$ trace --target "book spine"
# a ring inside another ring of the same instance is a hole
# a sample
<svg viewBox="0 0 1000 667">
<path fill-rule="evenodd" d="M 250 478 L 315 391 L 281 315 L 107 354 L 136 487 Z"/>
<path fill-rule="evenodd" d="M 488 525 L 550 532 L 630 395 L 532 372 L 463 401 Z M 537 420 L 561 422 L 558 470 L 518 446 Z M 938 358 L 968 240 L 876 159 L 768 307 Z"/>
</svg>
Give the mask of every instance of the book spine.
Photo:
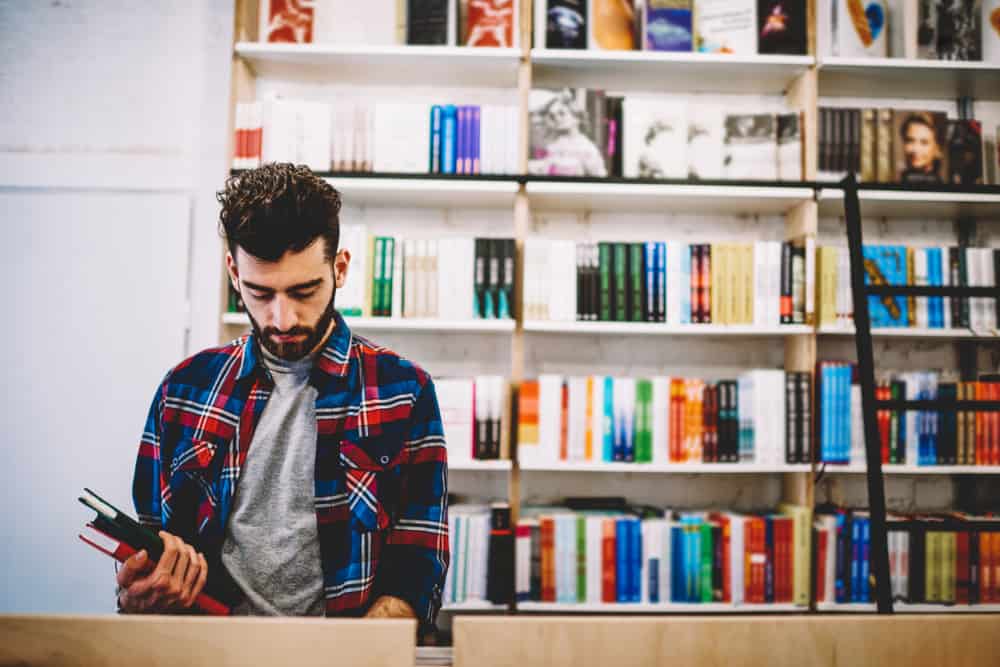
<svg viewBox="0 0 1000 667">
<path fill-rule="evenodd" d="M 644 281 L 643 320 L 647 322 L 657 322 L 658 287 L 657 274 L 657 245 L 654 241 L 641 244 L 644 252 Z"/>
<path fill-rule="evenodd" d="M 780 324 L 791 324 L 793 320 L 792 295 L 792 247 L 791 243 L 786 241 L 782 243 L 781 265 L 780 298 Z"/>
<path fill-rule="evenodd" d="M 472 117 L 470 130 L 471 142 L 471 163 L 469 173 L 475 174 L 479 174 L 481 169 L 481 149 L 482 145 L 481 138 L 481 117 L 482 111 L 480 106 L 473 106 L 470 108 Z"/>
<path fill-rule="evenodd" d="M 447 174 L 453 174 L 457 171 L 456 167 L 457 155 L 456 157 L 458 131 L 457 124 L 457 108 L 453 105 L 445 105 L 442 110 L 442 135 L 440 160 L 441 168 L 441 172 Z"/>
<path fill-rule="evenodd" d="M 628 280 L 628 253 L 626 243 L 613 243 L 614 259 L 614 293 L 615 302 L 614 321 L 627 321 L 629 313 L 628 306 L 629 285 Z"/>
<path fill-rule="evenodd" d="M 644 245 L 640 243 L 633 243 L 626 246 L 630 254 L 629 260 L 630 270 L 629 279 L 630 301 L 629 321 L 636 322 L 646 321 L 644 310 L 645 299 L 644 295 L 645 275 L 646 271 L 644 259 Z"/>
<path fill-rule="evenodd" d="M 431 108 L 431 116 L 430 120 L 431 132 L 430 152 L 429 161 L 429 172 L 435 174 L 441 172 L 442 119 L 442 107 L 434 104 Z"/>
<path fill-rule="evenodd" d="M 605 603 L 612 603 L 617 602 L 617 595 L 618 585 L 617 581 L 616 536 L 616 519 L 603 519 L 602 524 L 601 542 L 602 556 L 601 563 L 602 575 L 601 580 L 602 586 L 601 601 Z"/>
<path fill-rule="evenodd" d="M 613 293 L 612 278 L 612 261 L 611 244 L 604 242 L 598 244 L 599 266 L 599 321 L 613 321 L 612 298 Z"/>
<path fill-rule="evenodd" d="M 498 295 L 497 308 L 497 317 L 501 319 L 513 319 L 513 312 L 515 281 L 515 266 L 516 244 L 514 239 L 505 239 L 501 241 L 502 253 L 501 274 L 502 272 L 501 287 Z"/>
</svg>

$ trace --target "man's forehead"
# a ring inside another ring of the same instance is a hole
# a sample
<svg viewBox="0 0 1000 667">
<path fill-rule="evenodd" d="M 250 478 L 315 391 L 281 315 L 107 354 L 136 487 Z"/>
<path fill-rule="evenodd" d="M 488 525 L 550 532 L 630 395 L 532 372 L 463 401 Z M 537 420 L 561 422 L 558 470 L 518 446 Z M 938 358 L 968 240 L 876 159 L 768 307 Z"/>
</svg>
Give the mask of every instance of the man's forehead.
<svg viewBox="0 0 1000 667">
<path fill-rule="evenodd" d="M 246 281 L 255 283 L 276 289 L 281 289 L 325 277 L 328 272 L 328 262 L 321 244 L 314 244 L 297 253 L 289 251 L 275 262 L 261 260 L 238 247 L 236 259 L 241 278 Z"/>
</svg>

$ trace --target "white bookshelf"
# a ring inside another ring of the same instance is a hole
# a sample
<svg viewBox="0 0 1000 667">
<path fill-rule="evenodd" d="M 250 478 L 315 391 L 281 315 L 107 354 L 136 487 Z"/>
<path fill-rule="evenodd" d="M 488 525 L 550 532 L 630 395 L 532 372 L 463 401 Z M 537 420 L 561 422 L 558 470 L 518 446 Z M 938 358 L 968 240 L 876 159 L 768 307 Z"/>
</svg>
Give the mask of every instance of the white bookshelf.
<svg viewBox="0 0 1000 667">
<path fill-rule="evenodd" d="M 463 320 L 449 320 L 414 318 L 415 319 L 380 317 L 346 317 L 345 321 L 352 330 L 365 331 L 401 331 L 447 333 L 464 333 L 509 334 L 514 331 L 514 321 L 505 319 Z M 234 326 L 249 326 L 249 320 L 244 313 L 224 313 L 222 317 L 223 324 Z"/>
<path fill-rule="evenodd" d="M 461 86 L 516 88 L 518 83 L 517 75 L 521 52 L 515 48 L 483 48 L 401 45 L 363 46 L 321 44 L 275 44 L 252 42 L 237 42 L 234 47 L 236 55 L 247 61 L 257 76 L 296 81 L 328 82 L 390 85 Z"/>
<path fill-rule="evenodd" d="M 745 56 L 718 54 L 642 51 L 619 51 L 552 49 L 532 49 L 531 56 L 535 87 L 569 85 L 620 90 L 707 92 L 768 95 L 781 94 L 815 62 L 812 56 L 755 55 Z"/>
<path fill-rule="evenodd" d="M 992 603 L 969 605 L 965 604 L 959 605 L 934 604 L 924 603 L 913 604 L 902 602 L 895 602 L 892 609 L 897 613 L 1000 613 L 1000 604 Z M 832 613 L 874 613 L 878 610 L 876 603 L 851 603 L 817 602 L 817 611 Z"/>
<path fill-rule="evenodd" d="M 796 472 L 809 472 L 811 468 L 809 464 L 769 464 L 747 463 L 635 463 L 613 462 L 575 462 L 560 461 L 547 463 L 523 462 L 519 466 L 522 471 L 531 472 L 565 473 L 574 472 L 660 474 L 773 474 Z"/>
<path fill-rule="evenodd" d="M 995 192 L 924 192 L 913 190 L 889 189 L 865 189 L 863 185 L 858 193 L 862 218 L 941 219 L 949 219 L 963 216 L 986 217 L 1000 217 L 1000 188 L 994 187 Z M 818 197 L 820 217 L 844 217 L 844 194 L 842 190 L 821 187 Z"/>
<path fill-rule="evenodd" d="M 459 603 L 445 603 L 442 607 L 442 611 L 455 613 L 458 612 L 489 612 L 506 611 L 509 606 L 496 604 L 483 600 L 472 600 Z"/>
<path fill-rule="evenodd" d="M 883 474 L 897 475 L 1000 475 L 1000 466 L 974 465 L 925 465 L 903 464 L 882 464 Z M 866 474 L 866 468 L 865 464 L 855 463 L 846 465 L 827 463 L 824 474 Z"/>
<path fill-rule="evenodd" d="M 526 612 L 571 613 L 617 613 L 624 614 L 635 613 L 648 614 L 665 613 L 688 614 L 748 613 L 785 613 L 806 612 L 809 608 L 793 604 L 742 604 L 736 605 L 729 603 L 568 603 L 536 602 L 517 602 L 517 610 Z"/>
<path fill-rule="evenodd" d="M 820 94 L 826 96 L 870 97 L 875 91 L 878 96 L 917 99 L 954 99 L 961 96 L 971 96 L 981 100 L 1000 100 L 1000 63 L 947 61 L 893 58 L 860 58 L 822 57 L 818 64 Z"/>
<path fill-rule="evenodd" d="M 872 328 L 872 336 L 883 338 L 945 339 L 984 338 L 1000 338 L 1000 331 L 974 331 L 970 329 L 951 329 L 904 327 Z M 818 334 L 825 336 L 855 336 L 855 328 L 828 326 L 819 327 Z"/>
<path fill-rule="evenodd" d="M 605 335 L 637 335 L 739 337 L 777 337 L 789 335 L 809 335 L 814 333 L 814 328 L 808 325 L 783 325 L 767 326 L 704 324 L 672 324 L 637 322 L 574 322 L 530 320 L 524 323 L 524 331 L 535 333 L 551 333 Z"/>
<path fill-rule="evenodd" d="M 479 460 L 463 461 L 457 462 L 449 460 L 448 467 L 449 471 L 488 472 L 509 472 L 512 468 L 512 462 L 509 460 Z"/>
<path fill-rule="evenodd" d="M 740 215 L 781 215 L 800 204 L 813 199 L 814 191 L 810 187 L 722 184 L 671 184 L 632 182 L 600 182 L 536 181 L 529 180 L 525 186 L 533 210 L 565 210 L 574 211 L 690 213 Z"/>
<path fill-rule="evenodd" d="M 340 192 L 344 202 L 350 206 L 449 208 L 457 207 L 472 208 L 511 208 L 520 185 L 515 180 L 490 180 L 450 178 L 418 178 L 340 177 L 335 175 L 324 178 Z"/>
</svg>

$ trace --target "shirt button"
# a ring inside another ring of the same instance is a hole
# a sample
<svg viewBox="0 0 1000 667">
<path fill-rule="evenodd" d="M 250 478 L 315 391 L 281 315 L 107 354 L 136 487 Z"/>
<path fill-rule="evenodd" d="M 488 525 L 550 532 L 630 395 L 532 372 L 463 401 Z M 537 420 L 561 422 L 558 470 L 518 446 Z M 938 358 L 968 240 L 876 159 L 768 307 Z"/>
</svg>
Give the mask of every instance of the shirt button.
<svg viewBox="0 0 1000 667">
<path fill-rule="evenodd" d="M 388 456 L 382 456 L 380 459 L 381 464 L 385 465 L 388 464 L 389 460 L 390 460 Z"/>
</svg>

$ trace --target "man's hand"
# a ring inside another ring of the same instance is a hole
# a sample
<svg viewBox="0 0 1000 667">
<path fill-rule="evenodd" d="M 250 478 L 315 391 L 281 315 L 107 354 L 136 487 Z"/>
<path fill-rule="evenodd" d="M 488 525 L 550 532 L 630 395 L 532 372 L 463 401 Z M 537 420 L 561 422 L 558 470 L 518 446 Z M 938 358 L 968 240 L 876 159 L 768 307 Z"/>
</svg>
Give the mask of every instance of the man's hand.
<svg viewBox="0 0 1000 667">
<path fill-rule="evenodd" d="M 365 616 L 365 618 L 416 618 L 416 614 L 410 605 L 402 599 L 386 595 L 379 598 L 374 602 Z"/>
<path fill-rule="evenodd" d="M 159 534 L 164 544 L 164 552 L 158 563 L 154 565 L 144 550 L 128 559 L 117 575 L 119 590 L 119 605 L 124 613 L 160 613 L 190 608 L 204 587 L 207 580 L 207 563 L 203 555 L 179 538 L 161 530 Z"/>
</svg>

